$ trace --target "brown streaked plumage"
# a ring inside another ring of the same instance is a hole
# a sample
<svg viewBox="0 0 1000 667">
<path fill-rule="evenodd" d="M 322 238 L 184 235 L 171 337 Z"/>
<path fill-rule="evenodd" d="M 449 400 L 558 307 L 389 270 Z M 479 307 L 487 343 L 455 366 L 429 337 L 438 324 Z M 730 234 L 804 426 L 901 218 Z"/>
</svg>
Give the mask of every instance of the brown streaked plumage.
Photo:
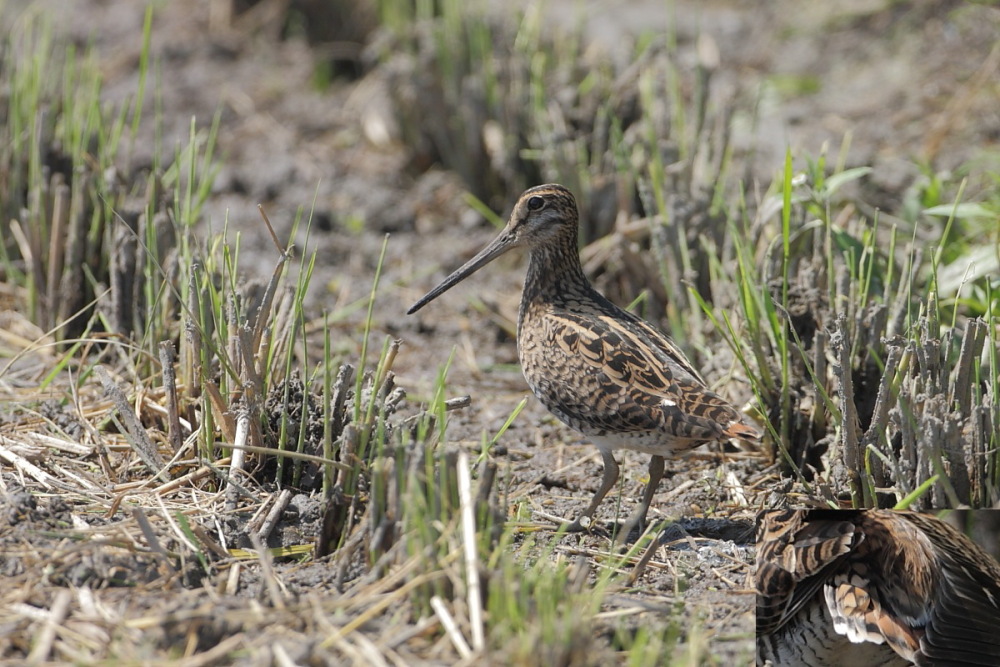
<svg viewBox="0 0 1000 667">
<path fill-rule="evenodd" d="M 789 510 L 761 512 L 757 521 L 757 665 L 835 667 L 930 665 L 1000 666 L 1000 564 L 960 532 L 938 518 L 913 512 L 878 510 Z"/>
<path fill-rule="evenodd" d="M 743 423 L 740 412 L 708 388 L 679 349 L 663 334 L 631 313 L 621 310 L 592 288 L 582 270 L 577 242 L 578 214 L 574 196 L 563 186 L 552 184 L 533 187 L 521 195 L 504 230 L 489 245 L 411 307 L 410 315 L 497 257 L 516 247 L 528 247 L 529 263 L 519 311 L 517 340 L 519 357 L 527 383 L 543 404 L 563 422 L 588 436 L 601 451 L 604 464 L 603 480 L 586 511 L 568 527 L 576 531 L 586 527 L 602 500 L 618 479 L 619 469 L 612 452 L 619 447 L 651 454 L 648 483 L 641 503 L 620 534 L 626 535 L 633 526 L 643 524 L 653 495 L 663 474 L 665 456 L 708 442 L 732 438 L 757 439 L 758 431 Z"/>
</svg>

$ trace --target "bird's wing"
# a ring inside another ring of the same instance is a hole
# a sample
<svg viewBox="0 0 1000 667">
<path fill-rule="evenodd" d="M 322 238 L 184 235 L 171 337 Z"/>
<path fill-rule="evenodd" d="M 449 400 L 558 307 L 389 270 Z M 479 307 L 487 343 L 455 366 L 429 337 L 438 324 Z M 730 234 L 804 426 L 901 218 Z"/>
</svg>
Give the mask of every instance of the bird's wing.
<svg viewBox="0 0 1000 667">
<path fill-rule="evenodd" d="M 534 354 L 543 354 L 549 378 L 539 378 L 537 384 L 548 382 L 546 394 L 559 406 L 549 405 L 554 411 L 573 414 L 615 432 L 659 431 L 671 434 L 680 440 L 697 441 L 717 440 L 727 436 L 756 438 L 756 431 L 742 424 L 740 413 L 723 399 L 706 388 L 683 355 L 665 336 L 637 318 L 613 314 L 561 312 L 543 315 L 545 342 Z M 530 359 L 523 359 L 526 374 L 530 374 Z"/>
<path fill-rule="evenodd" d="M 824 596 L 836 631 L 856 643 L 864 641 L 887 644 L 902 657 L 919 665 L 987 666 L 1000 664 L 1000 565 L 964 535 L 947 524 L 932 517 L 913 512 L 872 510 L 858 513 L 855 524 L 864 537 L 849 558 L 824 587 Z"/>
<path fill-rule="evenodd" d="M 806 521 L 807 512 L 800 510 L 770 510 L 759 513 L 757 521 L 757 548 L 758 554 L 756 578 L 757 598 L 757 635 L 773 632 L 789 621 L 822 587 L 831 573 L 841 565 L 848 555 L 864 538 L 847 516 L 844 520 Z"/>
<path fill-rule="evenodd" d="M 919 645 L 920 622 L 932 593 L 936 589 L 938 574 L 935 569 L 931 543 L 923 533 L 899 519 L 895 512 L 861 511 L 852 514 L 855 527 L 864 538 L 845 562 L 824 584 L 824 598 L 836 632 L 854 643 L 868 642 L 888 645 L 899 655 L 911 661 Z"/>
<path fill-rule="evenodd" d="M 1000 564 L 959 531 L 946 523 L 919 513 L 895 513 L 894 519 L 914 526 L 927 537 L 933 545 L 934 561 L 932 565 L 918 564 L 933 568 L 939 575 L 936 580 L 938 589 L 931 597 L 932 602 L 923 607 L 926 618 L 918 622 L 922 631 L 919 650 L 913 659 L 919 665 L 1000 665 Z M 927 578 L 918 571 L 915 577 Z"/>
</svg>

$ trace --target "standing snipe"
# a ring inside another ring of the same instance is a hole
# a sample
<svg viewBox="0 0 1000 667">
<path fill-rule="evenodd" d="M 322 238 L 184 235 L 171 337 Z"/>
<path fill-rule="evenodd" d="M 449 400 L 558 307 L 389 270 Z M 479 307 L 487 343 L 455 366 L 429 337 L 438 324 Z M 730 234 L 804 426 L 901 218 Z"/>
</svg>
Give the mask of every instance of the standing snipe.
<svg viewBox="0 0 1000 667">
<path fill-rule="evenodd" d="M 604 464 L 603 481 L 584 514 L 569 526 L 570 531 L 586 528 L 603 498 L 617 481 L 620 469 L 611 452 L 622 447 L 650 454 L 649 481 L 640 504 L 620 534 L 626 536 L 633 526 L 642 524 L 664 469 L 664 456 L 708 442 L 732 438 L 757 439 L 757 431 L 741 422 L 741 413 L 707 388 L 696 371 L 668 338 L 646 322 L 621 309 L 594 290 L 582 271 L 577 240 L 578 214 L 574 196 L 563 186 L 551 184 L 528 189 L 519 199 L 504 230 L 488 246 L 413 305 L 407 314 L 414 312 L 492 260 L 515 247 L 528 247 L 529 263 L 519 310 L 517 348 L 525 379 L 538 399 L 563 422 L 588 436 L 601 451 Z"/>
<path fill-rule="evenodd" d="M 1000 665 L 1000 565 L 958 530 L 933 517 L 912 512 L 873 510 L 789 510 L 763 512 L 757 519 L 757 665 L 827 667 L 854 667 L 882 665 Z"/>
</svg>

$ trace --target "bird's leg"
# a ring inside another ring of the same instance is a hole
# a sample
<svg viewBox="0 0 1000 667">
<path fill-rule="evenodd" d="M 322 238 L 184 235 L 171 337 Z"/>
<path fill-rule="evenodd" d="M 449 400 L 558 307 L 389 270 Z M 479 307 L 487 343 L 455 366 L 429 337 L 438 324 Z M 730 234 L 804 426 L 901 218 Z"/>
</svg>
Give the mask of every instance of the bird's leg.
<svg viewBox="0 0 1000 667">
<path fill-rule="evenodd" d="M 657 455 L 653 455 L 648 466 L 649 480 L 644 490 L 641 504 L 636 509 L 629 518 L 621 527 L 616 537 L 616 541 L 620 542 L 626 539 L 633 529 L 638 526 L 640 530 L 644 527 L 647 513 L 658 486 L 664 474 L 664 457 Z"/>
<path fill-rule="evenodd" d="M 619 475 L 619 467 L 610 449 L 601 449 L 604 468 L 601 486 L 594 495 L 590 504 L 580 517 L 566 527 L 566 532 L 579 532 L 588 529 L 592 522 L 592 516 L 608 492 L 617 482 Z"/>
</svg>

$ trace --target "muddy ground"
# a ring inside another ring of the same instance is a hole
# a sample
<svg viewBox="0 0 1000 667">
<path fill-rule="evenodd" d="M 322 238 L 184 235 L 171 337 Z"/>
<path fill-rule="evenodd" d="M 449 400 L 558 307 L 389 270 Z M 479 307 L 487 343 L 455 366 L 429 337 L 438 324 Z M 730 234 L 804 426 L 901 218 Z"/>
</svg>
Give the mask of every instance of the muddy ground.
<svg viewBox="0 0 1000 667">
<path fill-rule="evenodd" d="M 315 69 L 326 51 L 298 36 L 283 38 L 282 3 L 265 2 L 232 17 L 219 9 L 228 3 L 178 0 L 157 7 L 152 35 L 165 145 L 186 141 L 192 116 L 203 127 L 220 110 L 219 153 L 222 167 L 205 209 L 206 228 L 241 234 L 242 268 L 273 267 L 275 252 L 254 208 L 262 203 L 281 236 L 288 234 L 297 209 L 314 210 L 310 235 L 300 230 L 296 245 L 319 256 L 307 307 L 315 318 L 338 311 L 334 352 L 348 360 L 358 356 L 364 311 L 348 307 L 368 295 L 384 234 L 390 234 L 382 283 L 375 308 L 373 340 L 402 339 L 396 382 L 408 392 L 403 411 L 415 412 L 428 397 L 438 371 L 454 350 L 448 385 L 452 396 L 471 395 L 471 407 L 451 414 L 449 441 L 477 451 L 483 433 L 493 434 L 528 392 L 518 368 L 512 332 L 525 258 L 507 256 L 414 316 L 405 316 L 406 307 L 490 239 L 494 230 L 464 203 L 461 175 L 413 162 L 413 151 L 399 141 L 383 73 L 362 59 L 326 87 L 315 86 Z M 616 58 L 626 38 L 652 26 L 674 25 L 681 61 L 694 59 L 698 31 L 712 35 L 719 51 L 717 85 L 737 90 L 756 117 L 737 117 L 733 136 L 746 182 L 765 188 L 781 165 L 786 147 L 816 156 L 826 145 L 836 155 L 847 133 L 851 137 L 845 163 L 875 167 L 861 194 L 874 206 L 898 200 L 926 162 L 945 170 L 980 159 L 1000 138 L 1000 114 L 995 85 L 1000 12 L 985 6 L 957 3 L 858 2 L 846 8 L 787 0 L 762 5 L 754 2 L 628 2 L 551 3 L 544 11 L 552 23 L 580 17 L 590 40 Z M 721 661 L 749 665 L 753 635 L 752 528 L 754 509 L 767 494 L 767 458 L 762 452 L 704 449 L 669 464 L 651 517 L 679 519 L 638 584 L 611 599 L 611 608 L 648 605 L 652 615 L 671 607 L 676 594 L 687 600 L 689 618 L 708 629 L 714 653 Z M 598 451 L 531 400 L 502 440 L 505 453 L 496 455 L 506 508 L 525 503 L 544 525 L 546 515 L 571 517 L 585 505 L 601 479 Z M 29 2 L 33 8 L 53 7 L 59 38 L 93 44 L 100 58 L 108 101 L 119 102 L 134 94 L 142 35 L 143 8 L 127 0 L 78 0 L 68 12 L 60 2 Z M 331 578 L 323 563 L 301 566 L 278 563 L 280 577 L 291 591 L 320 590 Z M 625 454 L 623 512 L 635 503 L 644 481 L 646 456 Z M 149 114 L 130 156 L 133 169 L 151 163 L 153 123 Z M 563 538 L 563 555 L 589 555 L 608 541 L 597 534 Z M 33 509 L 9 502 L 36 529 L 66 509 L 51 502 Z M 119 595 L 136 617 L 171 604 L 152 592 L 139 598 Z M 128 581 L 140 581 L 151 564 L 135 561 L 114 564 Z M 750 397 L 738 381 L 724 390 L 738 404 Z M 191 591 L 178 591 L 174 609 L 197 604 Z M 205 630 L 204 643 L 227 636 L 223 627 Z M 309 530 L 285 530 L 289 543 L 298 543 Z M 598 515 L 610 521 L 615 503 L 608 499 Z M 26 3 L 7 2 L 5 15 L 14 16 Z M 308 516 L 308 501 L 303 499 L 298 517 Z M 474 296 L 486 307 L 469 305 Z"/>
</svg>

